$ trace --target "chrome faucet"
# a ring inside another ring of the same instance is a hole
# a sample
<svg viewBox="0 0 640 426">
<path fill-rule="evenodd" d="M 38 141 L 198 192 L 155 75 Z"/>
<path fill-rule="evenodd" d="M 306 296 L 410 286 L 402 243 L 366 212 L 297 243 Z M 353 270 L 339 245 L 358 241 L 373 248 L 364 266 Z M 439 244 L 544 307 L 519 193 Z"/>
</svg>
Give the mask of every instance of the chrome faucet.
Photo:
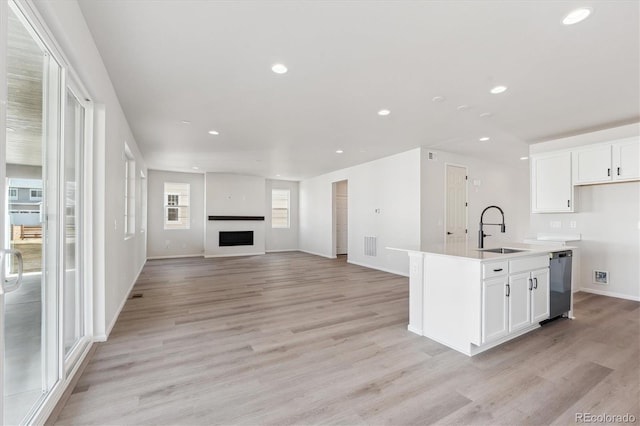
<svg viewBox="0 0 640 426">
<path fill-rule="evenodd" d="M 501 233 L 505 233 L 505 229 L 504 212 L 500 207 L 496 206 L 487 206 L 483 211 L 481 215 L 480 222 L 478 237 L 478 248 L 484 248 L 484 237 L 491 235 L 484 234 L 483 229 L 483 225 L 495 225 L 501 227 Z M 502 216 L 502 223 L 483 223 L 483 217 L 486 211 L 492 208 L 494 208 L 499 210 Z"/>
</svg>

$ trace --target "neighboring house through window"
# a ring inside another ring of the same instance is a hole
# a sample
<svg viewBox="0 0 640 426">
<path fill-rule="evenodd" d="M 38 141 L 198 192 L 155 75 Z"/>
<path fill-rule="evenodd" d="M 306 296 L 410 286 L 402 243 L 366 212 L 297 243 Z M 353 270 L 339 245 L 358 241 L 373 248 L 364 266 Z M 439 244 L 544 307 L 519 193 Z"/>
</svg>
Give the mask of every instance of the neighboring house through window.
<svg viewBox="0 0 640 426">
<path fill-rule="evenodd" d="M 164 187 L 164 229 L 169 230 L 190 229 L 190 213 L 189 209 L 190 203 L 190 184 L 180 183 L 171 183 L 165 182 Z"/>
</svg>

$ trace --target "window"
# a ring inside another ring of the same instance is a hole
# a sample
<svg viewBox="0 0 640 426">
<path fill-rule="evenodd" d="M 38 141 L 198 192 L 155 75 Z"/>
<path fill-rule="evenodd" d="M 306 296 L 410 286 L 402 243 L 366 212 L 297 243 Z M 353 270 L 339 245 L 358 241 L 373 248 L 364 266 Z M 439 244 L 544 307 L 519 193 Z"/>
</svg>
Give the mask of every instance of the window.
<svg viewBox="0 0 640 426">
<path fill-rule="evenodd" d="M 164 229 L 169 230 L 190 229 L 190 214 L 189 210 L 190 200 L 190 184 L 180 183 L 169 183 L 165 182 L 164 187 Z"/>
<path fill-rule="evenodd" d="M 272 228 L 290 228 L 290 190 L 276 189 L 272 189 Z"/>
<path fill-rule="evenodd" d="M 42 189 L 30 189 L 30 200 L 41 200 L 43 195 Z"/>
<path fill-rule="evenodd" d="M 9 195 L 9 200 L 17 200 L 18 198 L 18 188 L 9 188 L 9 192 L 8 197 Z"/>
<path fill-rule="evenodd" d="M 124 200 L 124 226 L 125 238 L 129 238 L 135 234 L 135 206 L 136 202 L 135 197 L 135 179 L 136 175 L 135 171 L 136 169 L 134 157 L 126 143 L 125 144 L 124 167 L 125 177 Z"/>
</svg>

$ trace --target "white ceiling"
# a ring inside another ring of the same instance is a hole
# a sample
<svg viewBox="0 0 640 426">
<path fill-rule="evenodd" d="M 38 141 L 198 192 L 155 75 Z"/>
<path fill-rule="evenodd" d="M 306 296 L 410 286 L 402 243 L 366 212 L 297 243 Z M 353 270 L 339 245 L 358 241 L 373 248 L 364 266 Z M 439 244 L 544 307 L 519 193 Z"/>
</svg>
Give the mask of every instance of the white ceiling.
<svg viewBox="0 0 640 426">
<path fill-rule="evenodd" d="M 80 0 L 80 5 L 100 51 L 139 146 L 150 168 L 181 171 L 210 171 L 252 174 L 285 179 L 302 179 L 421 146 L 493 159 L 506 165 L 527 166 L 519 157 L 527 154 L 530 143 L 640 120 L 640 10 L 638 1 L 197 1 Z M 594 9 L 588 20 L 570 27 L 560 24 L 566 13 L 583 5 Z M 287 74 L 277 75 L 269 68 L 278 61 L 290 68 Z M 505 93 L 493 96 L 488 90 L 499 83 L 509 87 Z M 387 118 L 376 115 L 383 107 L 392 110 Z M 221 132 L 217 137 L 206 134 L 211 128 Z M 432 102 L 434 96 L 445 96 L 444 102 Z M 478 142 L 481 136 L 490 136 L 490 142 Z"/>
</svg>

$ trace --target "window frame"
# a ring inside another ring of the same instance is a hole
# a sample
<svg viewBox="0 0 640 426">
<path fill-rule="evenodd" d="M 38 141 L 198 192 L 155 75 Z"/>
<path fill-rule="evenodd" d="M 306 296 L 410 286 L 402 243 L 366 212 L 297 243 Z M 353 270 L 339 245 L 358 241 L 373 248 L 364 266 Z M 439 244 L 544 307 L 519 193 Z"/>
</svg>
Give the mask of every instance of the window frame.
<svg viewBox="0 0 640 426">
<path fill-rule="evenodd" d="M 272 188 L 271 193 L 271 229 L 291 229 L 291 190 L 282 188 Z M 276 224 L 274 220 L 274 210 L 286 210 L 286 224 Z M 278 207 L 274 207 L 274 195 L 278 193 L 286 195 L 286 208 Z"/>
<path fill-rule="evenodd" d="M 190 212 L 191 208 L 190 201 L 191 184 L 183 182 L 164 182 L 163 193 L 163 228 L 168 231 L 181 230 L 190 230 Z M 175 221 L 170 218 L 170 211 L 176 211 L 177 215 Z M 181 218 L 180 214 L 181 210 L 184 214 Z M 175 187 L 181 188 L 177 191 Z M 171 199 L 176 196 L 175 200 Z"/>
</svg>

